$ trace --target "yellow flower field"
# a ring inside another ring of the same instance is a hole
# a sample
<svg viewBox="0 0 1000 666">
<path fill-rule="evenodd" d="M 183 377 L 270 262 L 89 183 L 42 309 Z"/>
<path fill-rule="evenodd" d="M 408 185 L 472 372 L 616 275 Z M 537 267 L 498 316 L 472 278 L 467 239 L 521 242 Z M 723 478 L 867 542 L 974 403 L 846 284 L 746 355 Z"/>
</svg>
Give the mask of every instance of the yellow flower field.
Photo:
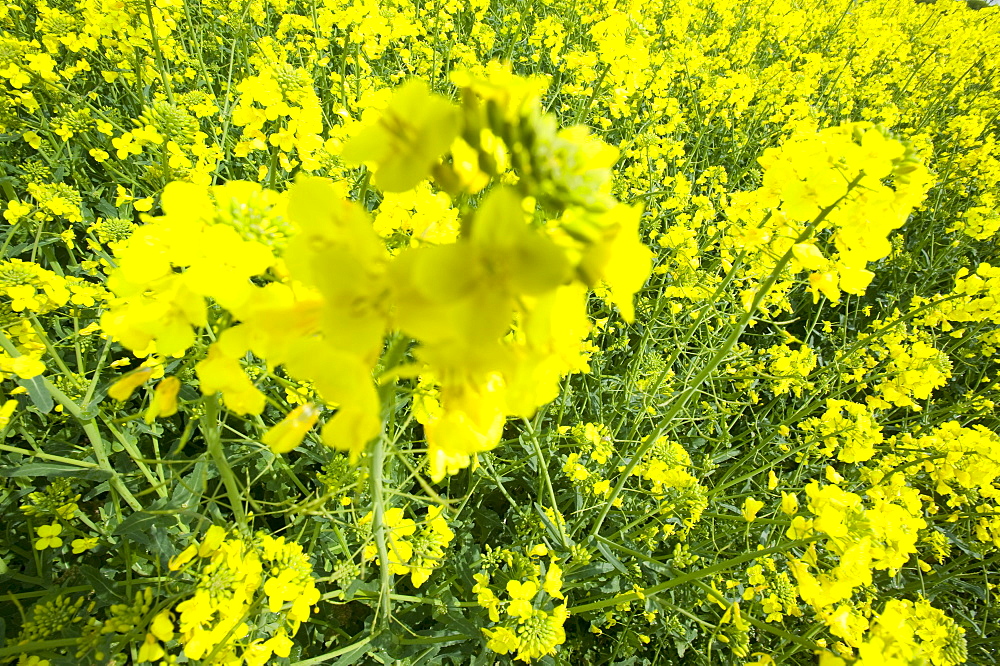
<svg viewBox="0 0 1000 666">
<path fill-rule="evenodd" d="M 771 0 L 756 3 L 401 0 L 16 0 L 0 6 L 0 460 L 0 662 L 19 666 L 122 665 L 500 664 L 926 666 L 993 663 L 1000 648 L 1000 422 L 996 413 L 1000 321 L 1000 10 L 980 0 Z"/>
</svg>

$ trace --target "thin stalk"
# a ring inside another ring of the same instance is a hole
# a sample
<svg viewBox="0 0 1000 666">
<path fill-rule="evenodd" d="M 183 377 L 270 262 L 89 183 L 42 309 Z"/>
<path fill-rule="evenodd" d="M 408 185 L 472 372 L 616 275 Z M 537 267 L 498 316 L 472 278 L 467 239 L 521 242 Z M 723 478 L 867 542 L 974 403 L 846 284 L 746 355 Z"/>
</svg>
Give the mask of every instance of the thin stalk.
<svg viewBox="0 0 1000 666">
<path fill-rule="evenodd" d="M 152 8 L 150 0 L 145 0 L 145 7 L 148 20 L 151 40 L 156 61 L 163 84 L 168 102 L 173 106 L 175 102 L 170 82 L 168 73 L 159 43 L 153 17 Z"/>
<path fill-rule="evenodd" d="M 542 451 L 537 431 L 534 424 L 525 419 L 525 423 L 528 436 L 533 446 L 537 460 L 537 464 L 546 488 L 547 492 L 553 511 L 558 511 L 558 506 L 553 486 L 548 470 L 547 459 Z M 565 530 L 563 521 L 557 519 L 554 521 L 559 531 L 562 542 L 564 548 L 568 547 L 569 542 Z"/>
<path fill-rule="evenodd" d="M 85 418 L 79 406 L 54 385 L 47 377 L 41 376 L 40 380 L 53 399 L 58 403 L 70 414 L 80 422 L 92 446 L 99 468 L 111 475 L 109 481 L 112 488 L 117 491 L 133 510 L 137 511 L 141 510 L 142 506 L 129 490 L 120 476 L 110 463 L 105 442 L 93 419 Z M 6 335 L 0 332 L 0 347 L 10 355 L 14 357 L 20 356 L 20 353 Z"/>
<path fill-rule="evenodd" d="M 786 553 L 794 548 L 807 545 L 819 537 L 788 542 L 771 548 L 747 552 L 709 567 L 695 571 L 678 575 L 657 585 L 646 588 L 641 592 L 645 596 L 650 596 L 683 584 L 699 580 L 716 574 L 741 564 L 769 555 L 777 553 Z M 582 604 L 569 609 L 570 614 L 577 614 L 601 609 L 639 599 L 639 594 L 635 591 L 611 597 L 605 597 L 598 601 Z"/>
</svg>

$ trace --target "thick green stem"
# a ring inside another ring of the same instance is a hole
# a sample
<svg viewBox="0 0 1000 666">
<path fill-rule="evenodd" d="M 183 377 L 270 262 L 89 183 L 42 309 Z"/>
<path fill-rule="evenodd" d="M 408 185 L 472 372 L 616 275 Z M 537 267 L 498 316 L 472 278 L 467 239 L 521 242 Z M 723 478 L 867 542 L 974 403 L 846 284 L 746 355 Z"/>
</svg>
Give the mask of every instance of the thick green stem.
<svg viewBox="0 0 1000 666">
<path fill-rule="evenodd" d="M 390 593 L 392 585 L 392 580 L 387 543 L 388 530 L 385 520 L 384 487 L 385 437 L 381 436 L 376 439 L 371 454 L 371 476 L 373 491 L 373 535 L 377 546 L 380 572 L 380 593 L 378 607 L 378 621 L 380 625 L 387 625 L 391 614 L 391 602 Z"/>
<path fill-rule="evenodd" d="M 150 0 L 145 0 L 146 15 L 148 20 L 152 46 L 164 89 L 168 102 L 172 105 L 175 103 L 169 74 L 159 44 Z"/>
<path fill-rule="evenodd" d="M 220 412 L 217 394 L 205 397 L 205 413 L 201 419 L 201 429 L 209 453 L 219 473 L 234 514 L 235 521 L 241 533 L 248 532 L 247 518 L 243 506 L 243 498 L 236 478 L 223 449 L 221 434 Z"/>
</svg>

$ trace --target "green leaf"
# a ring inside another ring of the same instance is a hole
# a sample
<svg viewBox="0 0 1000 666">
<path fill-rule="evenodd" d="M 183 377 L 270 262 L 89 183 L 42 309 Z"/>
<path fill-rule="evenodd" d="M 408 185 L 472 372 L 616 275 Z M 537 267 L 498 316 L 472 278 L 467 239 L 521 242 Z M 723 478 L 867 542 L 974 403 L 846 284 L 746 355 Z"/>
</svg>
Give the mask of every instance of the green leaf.
<svg viewBox="0 0 1000 666">
<path fill-rule="evenodd" d="M 48 413 L 54 408 L 54 403 L 52 398 L 41 377 L 40 376 L 27 379 L 17 378 L 18 384 L 27 390 L 29 398 L 38 410 L 42 413 Z"/>
<path fill-rule="evenodd" d="M 623 574 L 628 575 L 631 573 L 624 565 L 611 551 L 606 545 L 600 541 L 596 541 L 595 544 L 597 548 L 604 557 L 606 561 Z"/>
<path fill-rule="evenodd" d="M 123 598 L 114 588 L 110 583 L 108 576 L 103 573 L 94 566 L 84 564 L 78 567 L 78 571 L 87 582 L 92 585 L 96 594 L 97 598 L 104 602 L 117 601 L 123 600 Z"/>
<path fill-rule="evenodd" d="M 0 476 L 13 478 L 28 477 L 69 477 L 86 480 L 103 481 L 112 477 L 111 471 L 94 468 L 84 467 L 48 462 L 43 463 L 31 463 L 11 468 L 0 468 Z"/>
<path fill-rule="evenodd" d="M 171 514 L 155 514 L 144 512 L 138 512 L 129 516 L 116 527 L 113 533 L 114 535 L 123 536 L 148 548 L 153 552 L 159 552 L 161 544 L 153 537 L 154 530 L 164 530 L 176 523 L 176 518 Z"/>
</svg>

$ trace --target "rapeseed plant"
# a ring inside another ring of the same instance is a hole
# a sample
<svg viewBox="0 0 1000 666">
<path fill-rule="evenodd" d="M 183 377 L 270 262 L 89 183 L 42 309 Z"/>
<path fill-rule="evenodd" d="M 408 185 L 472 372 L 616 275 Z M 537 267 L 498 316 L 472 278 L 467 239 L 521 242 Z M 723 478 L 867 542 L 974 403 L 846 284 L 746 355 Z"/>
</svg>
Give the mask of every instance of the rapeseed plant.
<svg viewBox="0 0 1000 666">
<path fill-rule="evenodd" d="M 1000 343 L 997 188 L 997 9 L 952 1 L 783 0 L 729 6 L 716 3 L 351 0 L 150 0 L 17 0 L 0 6 L 0 206 L 5 224 L 0 252 L 0 588 L 0 663 L 436 663 L 931 664 L 987 663 L 995 650 L 1000 498 L 995 369 Z"/>
</svg>

